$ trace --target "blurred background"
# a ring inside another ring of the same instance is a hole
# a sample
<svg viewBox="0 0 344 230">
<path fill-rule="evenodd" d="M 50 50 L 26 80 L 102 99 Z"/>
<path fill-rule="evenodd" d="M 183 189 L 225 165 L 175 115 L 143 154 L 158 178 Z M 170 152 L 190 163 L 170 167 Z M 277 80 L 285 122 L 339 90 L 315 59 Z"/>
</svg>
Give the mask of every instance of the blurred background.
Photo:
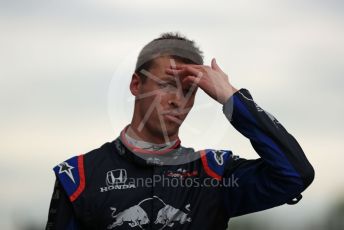
<svg viewBox="0 0 344 230">
<path fill-rule="evenodd" d="M 303 198 L 297 205 L 291 206 L 286 205 L 262 212 L 232 219 L 229 225 L 229 229 L 344 229 L 343 126 L 342 120 L 344 109 L 343 103 L 344 63 L 344 0 L 259 0 L 175 1 L 73 0 L 0 0 L 0 128 L 0 183 L 0 229 L 44 229 L 54 182 L 53 166 L 72 156 L 87 152 L 117 137 L 120 131 L 130 122 L 133 109 L 133 99 L 127 89 L 138 53 L 144 45 L 164 32 L 177 31 L 196 41 L 205 54 L 205 63 L 209 65 L 212 57 L 216 57 L 218 64 L 229 76 L 234 87 L 249 89 L 257 104 L 274 115 L 299 142 L 316 171 L 315 181 L 303 194 Z M 199 91 L 194 108 L 182 127 L 180 136 L 183 144 L 197 149 L 206 148 L 230 149 L 243 158 L 258 158 L 248 141 L 234 130 L 224 116 L 220 105 Z"/>
</svg>

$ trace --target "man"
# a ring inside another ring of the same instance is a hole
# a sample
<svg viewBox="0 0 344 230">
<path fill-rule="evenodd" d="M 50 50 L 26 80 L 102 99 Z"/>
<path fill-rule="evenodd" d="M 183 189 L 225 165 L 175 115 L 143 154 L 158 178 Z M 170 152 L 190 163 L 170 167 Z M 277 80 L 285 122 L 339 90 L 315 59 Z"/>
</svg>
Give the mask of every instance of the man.
<svg viewBox="0 0 344 230">
<path fill-rule="evenodd" d="M 267 209 L 284 204 L 294 204 L 300 200 L 301 194 L 313 181 L 314 171 L 298 143 L 271 114 L 267 113 L 254 102 L 248 90 L 234 88 L 229 81 L 228 77 L 213 59 L 210 66 L 203 65 L 203 54 L 193 42 L 178 34 L 166 33 L 146 45 L 139 54 L 135 71 L 130 82 L 130 91 L 135 97 L 134 113 L 130 124 L 124 128 L 117 139 L 85 154 L 74 157 L 58 165 L 54 169 L 57 178 L 50 207 L 47 229 L 226 229 L 229 218 Z M 209 149 L 196 151 L 192 148 L 183 147 L 179 139 L 179 129 L 194 103 L 194 100 L 198 87 L 223 106 L 223 112 L 232 125 L 249 140 L 260 157 L 255 160 L 247 160 L 234 155 L 230 150 L 217 150 Z"/>
</svg>

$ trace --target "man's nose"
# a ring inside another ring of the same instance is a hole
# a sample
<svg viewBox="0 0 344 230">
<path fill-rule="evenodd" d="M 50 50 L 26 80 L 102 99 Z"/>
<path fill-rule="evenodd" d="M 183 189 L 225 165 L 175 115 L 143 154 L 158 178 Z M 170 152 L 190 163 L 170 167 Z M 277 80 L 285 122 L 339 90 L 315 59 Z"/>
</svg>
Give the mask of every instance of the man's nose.
<svg viewBox="0 0 344 230">
<path fill-rule="evenodd" d="M 178 88 L 176 92 L 176 98 L 179 100 L 177 101 L 185 100 L 185 94 L 184 96 L 183 91 L 181 87 L 178 87 Z"/>
<path fill-rule="evenodd" d="M 174 106 L 178 107 L 182 107 L 185 102 L 186 99 L 184 94 L 182 90 L 183 89 L 176 89 L 174 93 L 171 96 L 171 102 Z"/>
</svg>

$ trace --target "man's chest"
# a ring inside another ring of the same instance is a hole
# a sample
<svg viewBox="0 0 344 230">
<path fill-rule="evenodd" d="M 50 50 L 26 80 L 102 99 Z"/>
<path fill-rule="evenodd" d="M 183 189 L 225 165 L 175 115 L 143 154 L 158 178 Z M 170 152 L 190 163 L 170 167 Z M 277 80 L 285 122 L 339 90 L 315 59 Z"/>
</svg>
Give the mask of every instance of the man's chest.
<svg viewBox="0 0 344 230">
<path fill-rule="evenodd" d="M 90 224 L 95 225 L 101 229 L 171 229 L 188 229 L 192 225 L 202 222 L 202 216 L 200 212 L 206 213 L 207 210 L 218 209 L 220 201 L 220 191 L 215 184 L 210 184 L 210 180 L 202 171 L 201 165 L 197 161 L 182 165 L 141 167 L 127 162 L 103 162 L 105 163 L 87 175 L 86 191 L 80 200 L 87 216 L 83 219 L 88 220 L 86 224 Z"/>
</svg>

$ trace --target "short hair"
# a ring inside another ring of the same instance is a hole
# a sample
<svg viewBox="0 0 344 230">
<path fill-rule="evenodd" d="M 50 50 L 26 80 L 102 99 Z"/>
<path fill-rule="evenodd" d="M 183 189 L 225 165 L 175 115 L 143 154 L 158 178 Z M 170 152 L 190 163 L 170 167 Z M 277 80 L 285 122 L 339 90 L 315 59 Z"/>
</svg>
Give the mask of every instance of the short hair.
<svg viewBox="0 0 344 230">
<path fill-rule="evenodd" d="M 196 64 L 203 65 L 203 53 L 193 40 L 189 39 L 177 32 L 168 32 L 162 34 L 157 38 L 153 40 L 144 46 L 140 52 L 138 56 L 135 69 L 135 73 L 139 75 L 144 83 L 147 76 L 140 71 L 144 70 L 148 71 L 154 63 L 154 59 L 163 56 L 169 56 L 186 64 Z"/>
</svg>

